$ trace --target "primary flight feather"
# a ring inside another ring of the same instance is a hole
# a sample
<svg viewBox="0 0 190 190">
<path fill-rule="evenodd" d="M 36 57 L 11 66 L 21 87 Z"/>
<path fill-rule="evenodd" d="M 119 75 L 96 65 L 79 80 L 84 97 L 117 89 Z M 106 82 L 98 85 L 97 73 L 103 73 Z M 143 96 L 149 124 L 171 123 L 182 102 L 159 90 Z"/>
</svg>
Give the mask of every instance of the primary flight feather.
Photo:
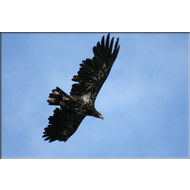
<svg viewBox="0 0 190 190">
<path fill-rule="evenodd" d="M 78 83 L 73 84 L 71 91 L 69 95 L 64 92 L 58 87 L 52 91 L 49 95 L 49 100 L 48 98 L 49 105 L 60 105 L 60 108 L 55 108 L 53 116 L 49 116 L 49 124 L 45 129 L 43 137 L 50 142 L 57 140 L 66 142 L 75 132 L 84 118 L 88 115 L 103 119 L 102 115 L 96 110 L 94 104 L 97 96 L 103 84 L 108 76 L 119 51 L 120 45 L 118 45 L 119 41 L 118 37 L 114 47 L 113 53 L 112 50 L 114 38 L 112 38 L 109 44 L 109 38 L 110 34 L 108 34 L 105 42 L 103 35 L 101 42 L 99 42 L 93 48 L 94 57 L 91 59 L 87 59 L 83 61 L 80 65 L 81 66 L 78 72 L 78 75 L 74 75 L 72 80 Z"/>
</svg>

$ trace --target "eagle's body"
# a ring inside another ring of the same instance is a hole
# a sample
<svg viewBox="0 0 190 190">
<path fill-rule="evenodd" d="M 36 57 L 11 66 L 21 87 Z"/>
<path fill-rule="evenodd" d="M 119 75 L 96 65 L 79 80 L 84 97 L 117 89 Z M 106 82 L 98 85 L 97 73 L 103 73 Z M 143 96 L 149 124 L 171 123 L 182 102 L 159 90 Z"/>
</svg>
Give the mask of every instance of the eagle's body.
<svg viewBox="0 0 190 190">
<path fill-rule="evenodd" d="M 77 75 L 73 76 L 72 80 L 79 83 L 73 85 L 69 96 L 58 87 L 50 93 L 48 101 L 50 105 L 60 105 L 61 109 L 57 108 L 54 111 L 54 115 L 49 117 L 49 125 L 45 129 L 43 137 L 50 142 L 57 140 L 66 142 L 71 135 L 75 132 L 82 121 L 87 115 L 92 116 L 103 119 L 102 115 L 95 109 L 94 103 L 97 96 L 103 84 L 108 76 L 112 66 L 117 56 L 120 46 L 118 46 L 119 39 L 118 37 L 112 54 L 113 37 L 109 46 L 109 33 L 106 40 L 106 45 L 104 42 L 104 36 L 102 37 L 101 44 L 98 41 L 97 45 L 93 49 L 94 55 L 93 59 L 87 59 L 80 65 L 81 67 Z"/>
</svg>

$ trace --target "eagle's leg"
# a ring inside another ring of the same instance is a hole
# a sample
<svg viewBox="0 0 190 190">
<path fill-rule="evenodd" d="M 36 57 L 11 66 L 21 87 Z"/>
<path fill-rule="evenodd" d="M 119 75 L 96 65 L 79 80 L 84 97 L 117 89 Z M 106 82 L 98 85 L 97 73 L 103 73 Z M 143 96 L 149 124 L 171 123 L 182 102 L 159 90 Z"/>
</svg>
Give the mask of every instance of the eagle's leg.
<svg viewBox="0 0 190 190">
<path fill-rule="evenodd" d="M 71 97 L 64 92 L 58 87 L 55 87 L 57 88 L 51 91 L 54 92 L 49 94 L 49 99 L 47 100 L 49 103 L 49 105 L 60 105 L 65 106 L 65 104 L 66 106 L 65 101 L 67 101 L 71 99 L 68 97 Z"/>
</svg>

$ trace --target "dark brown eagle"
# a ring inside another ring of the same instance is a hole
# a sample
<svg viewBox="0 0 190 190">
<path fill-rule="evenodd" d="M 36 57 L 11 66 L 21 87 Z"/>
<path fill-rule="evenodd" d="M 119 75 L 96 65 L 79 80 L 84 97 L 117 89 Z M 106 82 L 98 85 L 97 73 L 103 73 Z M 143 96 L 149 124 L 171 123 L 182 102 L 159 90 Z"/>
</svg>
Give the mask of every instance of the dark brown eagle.
<svg viewBox="0 0 190 190">
<path fill-rule="evenodd" d="M 49 100 L 48 98 L 49 105 L 59 105 L 61 109 L 55 108 L 53 116 L 49 116 L 49 124 L 45 129 L 43 137 L 50 142 L 57 140 L 66 142 L 75 132 L 84 118 L 88 115 L 103 119 L 102 115 L 96 110 L 94 105 L 97 96 L 103 84 L 108 76 L 119 51 L 120 45 L 118 46 L 119 39 L 118 37 L 114 47 L 113 53 L 112 50 L 114 38 L 111 39 L 111 43 L 109 45 L 109 38 L 110 34 L 108 34 L 105 43 L 104 36 L 102 38 L 101 43 L 99 42 L 93 48 L 94 57 L 91 59 L 87 59 L 83 61 L 80 65 L 80 70 L 78 71 L 78 75 L 74 75 L 72 80 L 79 83 L 73 84 L 71 91 L 69 95 L 64 92 L 58 87 L 52 91 L 49 95 Z"/>
</svg>

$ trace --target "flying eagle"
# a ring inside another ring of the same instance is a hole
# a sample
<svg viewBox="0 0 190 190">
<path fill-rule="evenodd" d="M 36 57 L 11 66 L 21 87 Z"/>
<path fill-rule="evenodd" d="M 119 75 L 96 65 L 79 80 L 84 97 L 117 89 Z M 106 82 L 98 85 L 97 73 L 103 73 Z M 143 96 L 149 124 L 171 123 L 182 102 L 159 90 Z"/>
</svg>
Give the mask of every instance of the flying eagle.
<svg viewBox="0 0 190 190">
<path fill-rule="evenodd" d="M 109 45 L 109 38 L 110 34 L 108 34 L 105 43 L 104 40 L 104 36 L 102 37 L 101 42 L 98 42 L 93 48 L 94 57 L 91 59 L 87 59 L 83 61 L 80 65 L 80 70 L 78 71 L 78 75 L 73 76 L 72 80 L 79 83 L 73 84 L 71 91 L 69 95 L 64 92 L 58 87 L 52 91 L 49 95 L 49 100 L 48 98 L 49 105 L 59 105 L 61 109 L 55 108 L 53 116 L 49 116 L 49 124 L 45 129 L 43 137 L 50 142 L 57 140 L 66 142 L 75 132 L 84 118 L 88 115 L 103 119 L 102 115 L 96 110 L 94 105 L 97 96 L 103 84 L 108 76 L 119 51 L 120 45 L 118 45 L 119 39 L 118 37 L 114 47 L 113 54 L 112 50 L 114 38 L 111 39 L 111 43 Z"/>
</svg>

